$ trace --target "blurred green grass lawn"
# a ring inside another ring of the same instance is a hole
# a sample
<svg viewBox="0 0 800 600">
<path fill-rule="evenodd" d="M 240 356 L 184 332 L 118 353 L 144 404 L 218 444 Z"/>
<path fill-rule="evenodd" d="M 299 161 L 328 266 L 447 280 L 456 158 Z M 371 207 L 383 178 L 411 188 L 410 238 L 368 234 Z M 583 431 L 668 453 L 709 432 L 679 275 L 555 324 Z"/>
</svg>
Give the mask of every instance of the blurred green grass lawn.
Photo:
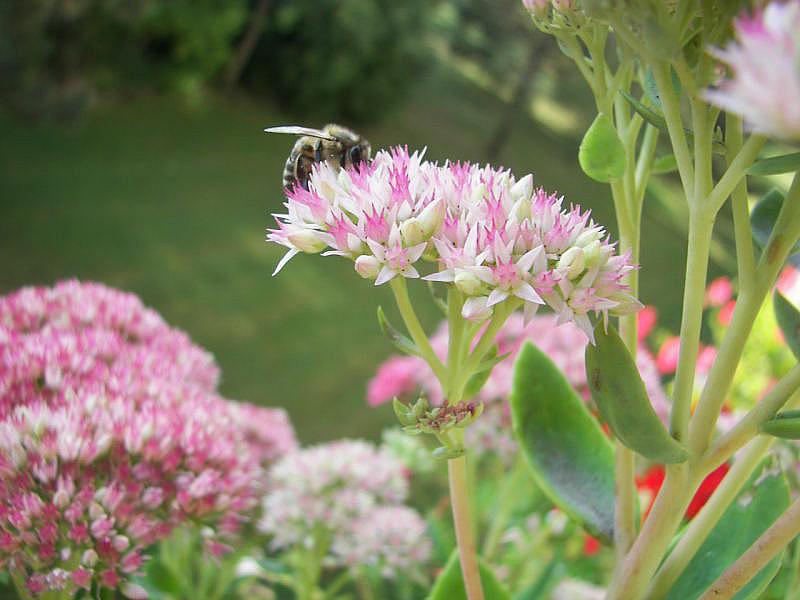
<svg viewBox="0 0 800 600">
<path fill-rule="evenodd" d="M 262 127 L 296 121 L 270 107 L 244 100 L 212 99 L 195 110 L 169 99 L 141 98 L 121 106 L 101 108 L 79 126 L 29 125 L 0 115 L 0 293 L 28 284 L 49 284 L 68 277 L 99 281 L 134 292 L 216 355 L 223 371 L 222 391 L 228 397 L 287 408 L 304 442 L 347 436 L 373 437 L 394 418 L 389 407 L 369 409 L 364 402 L 366 384 L 376 365 L 393 351 L 378 330 L 375 315 L 377 305 L 391 306 L 390 294 L 357 277 L 350 263 L 338 258 L 296 257 L 276 279 L 269 276 L 284 249 L 264 243 L 264 230 L 274 222 L 268 214 L 281 210 L 280 173 L 293 139 L 261 134 Z M 410 100 L 375 127 L 364 131 L 376 148 L 397 144 L 428 148 L 428 157 L 483 161 L 482 148 L 495 123 L 500 101 L 457 76 L 434 73 L 416 90 Z M 521 114 L 500 162 L 519 174 L 534 171 L 537 182 L 592 210 L 598 220 L 615 230 L 607 188 L 589 181 L 577 168 L 577 137 L 558 138 Z M 683 279 L 684 237 L 646 206 L 643 237 L 642 299 L 658 306 L 665 324 L 676 327 Z M 422 285 L 415 286 L 425 324 L 432 327 L 438 318 Z"/>
</svg>

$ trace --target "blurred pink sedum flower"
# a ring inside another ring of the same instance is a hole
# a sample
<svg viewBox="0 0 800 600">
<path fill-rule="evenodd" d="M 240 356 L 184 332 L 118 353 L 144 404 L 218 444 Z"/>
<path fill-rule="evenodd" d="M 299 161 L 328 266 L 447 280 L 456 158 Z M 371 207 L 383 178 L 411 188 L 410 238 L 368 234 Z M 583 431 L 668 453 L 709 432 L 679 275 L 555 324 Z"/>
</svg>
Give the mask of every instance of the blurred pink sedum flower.
<svg viewBox="0 0 800 600">
<path fill-rule="evenodd" d="M 140 598 L 143 590 L 126 579 L 140 570 L 146 548 L 190 520 L 200 522 L 222 535 L 233 534 L 259 502 L 266 463 L 296 446 L 294 434 L 284 412 L 231 403 L 216 395 L 218 369 L 211 355 L 193 344 L 185 334 L 168 326 L 157 313 L 144 307 L 137 297 L 100 285 L 68 281 L 51 288 L 26 288 L 0 299 L 0 567 L 18 576 L 33 596 L 52 590 L 90 589 L 94 585 L 120 590 L 129 597 Z M 238 428 L 245 416 L 255 434 Z"/>
<path fill-rule="evenodd" d="M 537 314 L 527 325 L 522 315 L 512 314 L 496 336 L 498 355 L 509 353 L 508 357 L 495 366 L 487 381 L 475 399 L 486 404 L 485 413 L 466 432 L 479 447 L 507 454 L 515 449 L 506 402 L 511 390 L 514 360 L 524 342 L 532 341 L 555 363 L 578 393 L 588 401 L 590 397 L 585 373 L 584 352 L 588 342 L 585 334 L 572 322 L 559 325 L 555 314 Z M 413 393 L 420 388 L 435 405 L 443 401 L 441 389 L 432 371 L 422 359 L 412 356 L 407 357 L 393 356 L 383 363 L 368 386 L 368 404 L 377 405 L 390 401 L 394 397 Z M 653 356 L 643 344 L 637 353 L 637 364 L 654 408 L 663 420 L 668 417 L 669 403 L 661 385 L 660 376 Z M 445 322 L 431 339 L 433 348 L 441 358 L 446 357 L 448 337 Z"/>
<path fill-rule="evenodd" d="M 425 279 L 454 285 L 467 297 L 461 314 L 467 319 L 482 320 L 490 317 L 494 306 L 513 296 L 523 303 L 528 319 L 545 303 L 555 311 L 560 322 L 573 321 L 591 337 L 589 314 L 626 314 L 642 308 L 623 280 L 633 268 L 629 254 L 616 255 L 604 229 L 596 224 L 578 207 L 562 208 L 563 199 L 534 188 L 531 174 L 517 181 L 510 172 L 466 163 L 447 163 L 443 166 L 423 160 L 420 153 L 409 154 L 403 147 L 379 152 L 372 163 L 341 171 L 325 163 L 315 165 L 308 190 L 298 186 L 287 191 L 286 214 L 277 215 L 278 229 L 270 230 L 267 239 L 290 249 L 276 268 L 276 274 L 290 258 L 300 252 L 345 256 L 354 261 L 356 272 L 380 285 L 396 277 L 419 278 L 424 260 L 431 264 Z"/>
<path fill-rule="evenodd" d="M 786 2 L 773 2 L 751 16 L 745 15 L 739 17 L 735 25 L 737 41 L 714 52 L 719 59 L 729 65 L 733 73 L 731 78 L 722 82 L 719 88 L 706 91 L 706 98 L 712 103 L 728 111 L 743 116 L 746 123 L 755 132 L 783 139 L 800 140 L 800 32 L 800 0 L 790 0 Z"/>
<path fill-rule="evenodd" d="M 407 471 L 402 462 L 389 452 L 359 440 L 341 440 L 314 446 L 287 454 L 271 468 L 268 479 L 269 491 L 263 499 L 263 516 L 259 523 L 259 529 L 270 536 L 272 549 L 285 549 L 313 543 L 321 544 L 316 550 L 325 553 L 325 565 L 332 567 L 377 566 L 387 575 L 421 565 L 429 556 L 431 549 L 424 522 L 418 514 L 401 505 L 408 495 Z"/>
</svg>

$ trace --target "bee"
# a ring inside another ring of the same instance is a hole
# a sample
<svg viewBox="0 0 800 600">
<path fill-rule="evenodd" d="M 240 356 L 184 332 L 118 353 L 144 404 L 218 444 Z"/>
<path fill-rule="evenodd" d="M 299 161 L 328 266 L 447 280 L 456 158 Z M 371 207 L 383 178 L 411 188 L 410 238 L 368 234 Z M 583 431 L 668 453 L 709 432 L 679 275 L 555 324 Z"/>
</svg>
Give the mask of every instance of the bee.
<svg viewBox="0 0 800 600">
<path fill-rule="evenodd" d="M 281 126 L 264 129 L 268 133 L 284 133 L 302 136 L 297 139 L 285 164 L 283 175 L 283 187 L 290 188 L 297 184 L 308 190 L 309 185 L 308 181 L 313 165 L 319 162 L 326 161 L 336 168 L 346 168 L 371 160 L 371 145 L 365 138 L 349 129 L 336 124 L 327 124 L 321 130 L 297 126 Z"/>
</svg>

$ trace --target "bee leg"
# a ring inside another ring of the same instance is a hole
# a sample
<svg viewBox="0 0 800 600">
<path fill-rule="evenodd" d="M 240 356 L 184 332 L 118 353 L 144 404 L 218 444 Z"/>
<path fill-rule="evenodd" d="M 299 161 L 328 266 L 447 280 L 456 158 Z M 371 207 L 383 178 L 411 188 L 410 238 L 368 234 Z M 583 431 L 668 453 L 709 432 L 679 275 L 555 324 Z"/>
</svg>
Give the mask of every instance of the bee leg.
<svg viewBox="0 0 800 600">
<path fill-rule="evenodd" d="M 302 154 L 297 157 L 295 165 L 295 171 L 296 179 L 304 189 L 309 190 L 309 177 L 311 173 L 314 160 Z"/>
</svg>

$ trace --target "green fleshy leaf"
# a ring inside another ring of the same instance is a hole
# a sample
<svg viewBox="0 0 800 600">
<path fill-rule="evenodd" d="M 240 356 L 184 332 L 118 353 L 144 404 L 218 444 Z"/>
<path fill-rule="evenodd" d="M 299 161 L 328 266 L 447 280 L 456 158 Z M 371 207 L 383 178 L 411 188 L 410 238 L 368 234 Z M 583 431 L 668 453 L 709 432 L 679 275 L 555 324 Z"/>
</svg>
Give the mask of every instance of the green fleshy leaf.
<svg viewBox="0 0 800 600">
<path fill-rule="evenodd" d="M 693 600 L 697 598 L 780 516 L 789 505 L 790 497 L 788 486 L 776 461 L 765 461 L 752 477 L 749 482 L 723 515 L 670 591 L 667 600 Z M 752 600 L 760 595 L 775 575 L 781 564 L 780 554 L 766 566 L 741 590 L 734 596 L 734 600 Z"/>
<path fill-rule="evenodd" d="M 765 158 L 754 163 L 747 171 L 749 175 L 758 175 L 762 176 L 780 174 L 800 170 L 800 152 L 796 152 L 774 157 Z"/>
<path fill-rule="evenodd" d="M 800 438 L 800 411 L 796 410 L 781 412 L 772 419 L 763 424 L 761 428 L 762 432 L 779 438 L 796 440 Z"/>
<path fill-rule="evenodd" d="M 595 330 L 595 344 L 587 344 L 585 357 L 587 381 L 595 403 L 614 434 L 624 445 L 654 462 L 671 464 L 687 461 L 689 452 L 670 435 L 653 409 L 635 363 L 623 342 L 613 327 L 609 326 L 606 332 L 601 324 Z"/>
<path fill-rule="evenodd" d="M 179 598 L 185 590 L 183 590 L 180 580 L 174 572 L 156 557 L 146 566 L 145 577 L 137 582 L 148 591 L 151 598 L 159 599 L 166 598 Z"/>
<path fill-rule="evenodd" d="M 377 316 L 380 328 L 389 341 L 401 352 L 408 355 L 421 356 L 421 353 L 413 341 L 404 335 L 391 324 L 380 305 L 377 310 Z"/>
<path fill-rule="evenodd" d="M 669 154 L 656 158 L 653 162 L 651 169 L 651 174 L 664 174 L 676 171 L 677 169 L 677 162 L 674 154 Z"/>
<path fill-rule="evenodd" d="M 608 543 L 613 539 L 614 509 L 614 464 L 613 447 L 595 419 L 561 372 L 546 355 L 530 343 L 526 343 L 521 350 L 515 364 L 510 402 L 514 432 L 535 481 L 554 504 L 589 531 L 594 536 Z"/>
<path fill-rule="evenodd" d="M 750 215 L 754 241 L 763 250 L 766 246 L 773 228 L 784 202 L 784 196 L 778 189 L 773 189 L 767 193 L 757 202 Z M 794 266 L 800 268 L 800 242 L 794 246 L 787 261 Z"/>
<path fill-rule="evenodd" d="M 584 172 L 593 179 L 600 182 L 609 182 L 621 178 L 625 173 L 626 155 L 624 146 L 619 138 L 610 118 L 601 112 L 586 132 L 579 148 L 579 163 Z"/>
<path fill-rule="evenodd" d="M 427 600 L 467 600 L 457 548 L 452 553 L 445 567 L 436 580 Z M 511 600 L 511 595 L 498 580 L 491 568 L 479 558 L 479 571 L 485 600 Z"/>
<path fill-rule="evenodd" d="M 800 311 L 778 291 L 774 292 L 773 303 L 776 319 L 780 329 L 787 344 L 796 358 L 800 359 Z"/>
</svg>

